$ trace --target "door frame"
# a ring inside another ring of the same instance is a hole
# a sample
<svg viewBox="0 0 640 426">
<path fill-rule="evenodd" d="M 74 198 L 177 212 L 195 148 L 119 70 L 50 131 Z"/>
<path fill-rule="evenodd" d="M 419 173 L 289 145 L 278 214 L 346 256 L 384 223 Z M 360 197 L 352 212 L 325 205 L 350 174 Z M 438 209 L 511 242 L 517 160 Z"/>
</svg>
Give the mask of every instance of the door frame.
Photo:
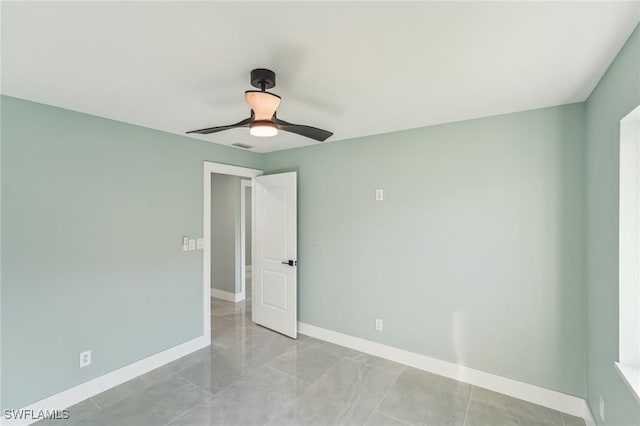
<svg viewBox="0 0 640 426">
<path fill-rule="evenodd" d="M 241 251 L 240 260 L 240 281 L 241 281 L 240 285 L 241 291 L 240 296 L 240 300 L 246 300 L 246 188 L 251 188 L 253 192 L 253 180 L 243 179 L 241 182 L 240 195 L 241 199 L 240 206 L 240 218 L 241 222 L 240 227 L 240 253 Z M 252 213 L 253 211 L 253 205 L 252 207 Z"/>
<path fill-rule="evenodd" d="M 263 174 L 263 170 L 242 167 L 205 161 L 203 163 L 203 238 L 204 242 L 203 253 L 203 322 L 204 337 L 211 343 L 211 192 L 212 188 L 211 181 L 211 175 L 215 173 L 242 177 L 247 178 L 252 178 Z"/>
</svg>

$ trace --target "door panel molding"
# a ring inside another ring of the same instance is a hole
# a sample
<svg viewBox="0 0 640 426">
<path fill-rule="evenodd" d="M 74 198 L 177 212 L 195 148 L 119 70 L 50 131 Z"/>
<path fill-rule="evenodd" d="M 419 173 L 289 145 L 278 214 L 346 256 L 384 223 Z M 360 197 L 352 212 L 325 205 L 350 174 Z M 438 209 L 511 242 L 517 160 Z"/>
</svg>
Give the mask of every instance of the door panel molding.
<svg viewBox="0 0 640 426">
<path fill-rule="evenodd" d="M 297 338 L 297 172 L 258 176 L 253 179 L 253 235 L 252 266 L 253 273 L 252 320 L 256 323 L 293 338 Z"/>
</svg>

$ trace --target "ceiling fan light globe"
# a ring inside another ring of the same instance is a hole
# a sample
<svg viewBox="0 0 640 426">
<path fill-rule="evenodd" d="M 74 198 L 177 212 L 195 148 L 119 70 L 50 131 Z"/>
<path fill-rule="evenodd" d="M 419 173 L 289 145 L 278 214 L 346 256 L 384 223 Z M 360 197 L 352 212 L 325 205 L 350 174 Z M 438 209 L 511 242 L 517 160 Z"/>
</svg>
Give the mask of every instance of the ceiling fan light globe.
<svg viewBox="0 0 640 426">
<path fill-rule="evenodd" d="M 255 121 L 250 127 L 250 133 L 252 136 L 263 137 L 271 137 L 277 135 L 278 131 L 276 125 L 270 121 Z"/>
</svg>

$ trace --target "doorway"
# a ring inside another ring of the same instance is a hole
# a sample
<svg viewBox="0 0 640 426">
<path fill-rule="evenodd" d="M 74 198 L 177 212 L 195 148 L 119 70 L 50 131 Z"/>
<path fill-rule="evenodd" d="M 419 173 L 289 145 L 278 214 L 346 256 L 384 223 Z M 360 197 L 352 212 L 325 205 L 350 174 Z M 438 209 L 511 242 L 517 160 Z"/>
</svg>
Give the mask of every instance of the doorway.
<svg viewBox="0 0 640 426">
<path fill-rule="evenodd" d="M 203 169 L 203 236 L 204 240 L 203 261 L 204 317 L 203 321 L 204 335 L 210 339 L 211 333 L 211 296 L 226 297 L 235 299 L 240 297 L 240 291 L 236 292 L 235 288 L 241 289 L 245 285 L 240 281 L 243 275 L 244 268 L 234 268 L 234 275 L 238 277 L 233 281 L 234 289 L 232 293 L 228 280 L 228 272 L 225 276 L 227 281 L 224 285 L 226 289 L 212 287 L 213 283 L 212 278 L 220 269 L 220 265 L 216 266 L 212 261 L 212 226 L 220 217 L 220 212 L 217 213 L 218 217 L 214 218 L 215 211 L 212 207 L 216 182 L 232 181 L 238 179 L 238 188 L 235 193 L 239 195 L 240 179 L 250 179 L 263 174 L 262 170 L 241 167 L 209 162 L 204 162 Z M 236 257 L 238 266 L 244 257 L 240 250 L 241 244 L 237 244 Z M 237 229 L 240 230 L 241 226 L 238 214 Z M 240 236 L 238 231 L 238 241 Z"/>
<path fill-rule="evenodd" d="M 235 303 L 243 301 L 245 297 L 245 287 L 246 246 L 245 237 L 247 226 L 245 215 L 247 209 L 245 195 L 247 184 L 247 180 L 237 176 L 214 173 L 211 176 L 211 186 L 212 190 L 211 199 L 211 287 L 212 297 Z"/>
<path fill-rule="evenodd" d="M 240 195 L 240 249 L 241 257 L 240 272 L 241 290 L 243 299 L 250 301 L 252 290 L 251 286 L 252 270 L 252 258 L 251 254 L 252 242 L 252 181 L 248 179 L 241 180 Z"/>
<path fill-rule="evenodd" d="M 244 266 L 235 268 L 237 278 L 233 283 L 233 292 L 212 287 L 212 279 L 221 267 L 212 262 L 213 246 L 217 250 L 217 234 L 211 230 L 221 213 L 213 210 L 213 195 L 220 193 L 220 184 L 216 183 L 216 176 L 232 183 L 236 178 L 252 178 L 253 187 L 252 195 L 251 258 L 252 287 L 256 291 L 251 296 L 251 322 L 293 338 L 297 336 L 297 172 L 290 172 L 262 176 L 262 170 L 205 162 L 203 177 L 203 226 L 204 248 L 203 252 L 204 314 L 204 332 L 211 343 L 211 311 L 214 304 L 213 296 L 223 298 L 220 302 L 236 304 L 242 296 L 239 290 L 245 286 L 246 273 L 246 253 L 240 249 L 242 242 L 236 244 L 235 264 Z M 239 179 L 235 194 L 239 197 L 242 185 Z M 241 228 L 242 224 L 237 214 L 237 229 Z M 238 198 L 246 200 L 246 195 Z M 227 286 L 231 287 L 228 278 Z"/>
</svg>

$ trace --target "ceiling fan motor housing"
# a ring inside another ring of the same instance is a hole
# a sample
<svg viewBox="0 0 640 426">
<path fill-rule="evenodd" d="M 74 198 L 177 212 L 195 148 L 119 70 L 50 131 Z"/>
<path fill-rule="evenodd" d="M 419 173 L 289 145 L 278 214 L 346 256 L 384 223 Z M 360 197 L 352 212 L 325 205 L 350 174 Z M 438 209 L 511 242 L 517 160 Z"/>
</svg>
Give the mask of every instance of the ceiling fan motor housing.
<svg viewBox="0 0 640 426">
<path fill-rule="evenodd" d="M 265 90 L 275 87 L 276 83 L 275 73 L 268 69 L 258 68 L 252 70 L 250 74 L 251 80 L 251 85 L 260 90 L 251 90 L 245 91 L 245 99 L 251 108 L 251 116 L 239 122 L 229 125 L 212 127 L 186 132 L 205 135 L 242 127 L 248 127 L 253 136 L 275 136 L 279 130 L 300 135 L 321 142 L 332 136 L 332 132 L 309 126 L 290 123 L 276 117 L 276 112 L 281 100 L 280 96 Z"/>
<path fill-rule="evenodd" d="M 272 70 L 261 68 L 251 70 L 251 85 L 256 88 L 263 90 L 269 89 L 275 87 L 276 83 L 275 73 Z"/>
</svg>

